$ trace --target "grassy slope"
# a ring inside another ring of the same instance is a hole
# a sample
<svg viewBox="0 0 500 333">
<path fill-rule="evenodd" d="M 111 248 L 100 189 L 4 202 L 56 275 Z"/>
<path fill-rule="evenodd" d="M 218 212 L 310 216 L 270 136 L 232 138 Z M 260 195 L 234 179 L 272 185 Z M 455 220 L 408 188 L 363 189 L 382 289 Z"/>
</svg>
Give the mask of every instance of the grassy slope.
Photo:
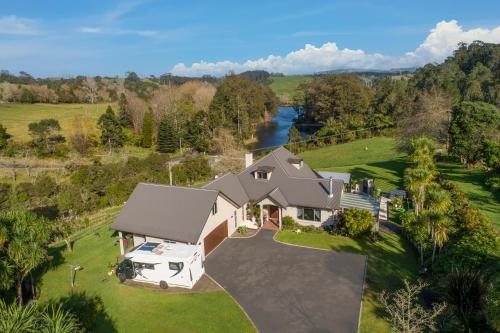
<svg viewBox="0 0 500 333">
<path fill-rule="evenodd" d="M 473 205 L 481 209 L 490 219 L 497 230 L 500 230 L 500 194 L 493 194 L 484 184 L 484 172 L 478 168 L 476 169 L 469 169 L 465 166 L 454 163 L 448 163 L 440 162 L 438 164 L 438 168 L 442 175 L 459 186 L 466 194 L 471 201 Z"/>
<path fill-rule="evenodd" d="M 71 121 L 76 114 L 84 114 L 96 120 L 105 110 L 108 104 L 18 104 L 0 104 L 0 122 L 8 131 L 13 137 L 14 141 L 28 141 L 30 138 L 28 131 L 28 124 L 42 119 L 53 118 L 59 120 L 62 130 L 62 135 L 66 136 Z"/>
<path fill-rule="evenodd" d="M 294 93 L 299 84 L 304 83 L 312 79 L 310 76 L 285 76 L 283 77 L 271 77 L 272 82 L 270 86 L 274 92 L 278 95 L 288 95 L 290 98 Z"/>
<path fill-rule="evenodd" d="M 106 224 L 93 232 L 76 241 L 74 245 L 74 250 L 72 254 L 65 253 L 63 246 L 54 248 L 52 252 L 54 267 L 43 275 L 41 286 L 41 302 L 67 295 L 71 290 L 69 264 L 80 264 L 84 268 L 77 272 L 75 291 L 84 291 L 91 295 L 99 295 L 103 300 L 106 310 L 111 317 L 118 332 L 141 332 L 145 330 L 152 332 L 225 332 L 233 331 L 242 332 L 254 332 L 253 327 L 241 310 L 227 294 L 222 291 L 193 294 L 167 294 L 159 291 L 124 285 L 119 284 L 114 276 L 108 277 L 108 263 L 115 263 L 119 251 L 118 242 Z M 99 320 L 97 332 L 109 332 L 109 322 Z"/>
<path fill-rule="evenodd" d="M 381 317 L 380 310 L 377 305 L 377 298 L 381 291 L 395 289 L 399 288 L 402 284 L 403 279 L 410 279 L 416 275 L 418 264 L 414 253 L 408 244 L 402 238 L 395 234 L 382 234 L 382 238 L 379 242 L 375 243 L 354 240 L 344 237 L 326 234 L 298 234 L 288 231 L 284 231 L 277 234 L 277 239 L 285 242 L 312 247 L 359 253 L 364 254 L 368 256 L 368 265 L 363 299 L 360 332 L 390 332 L 390 325 Z"/>
<path fill-rule="evenodd" d="M 331 146 L 315 150 L 307 151 L 299 155 L 312 167 L 317 170 L 327 171 L 350 172 L 355 180 L 367 177 L 375 179 L 375 185 L 384 191 L 403 187 L 402 178 L 406 163 L 404 159 L 404 154 L 397 152 L 395 148 L 396 146 L 394 139 L 383 137 L 376 137 L 376 138 L 357 140 L 349 143 Z"/>
</svg>

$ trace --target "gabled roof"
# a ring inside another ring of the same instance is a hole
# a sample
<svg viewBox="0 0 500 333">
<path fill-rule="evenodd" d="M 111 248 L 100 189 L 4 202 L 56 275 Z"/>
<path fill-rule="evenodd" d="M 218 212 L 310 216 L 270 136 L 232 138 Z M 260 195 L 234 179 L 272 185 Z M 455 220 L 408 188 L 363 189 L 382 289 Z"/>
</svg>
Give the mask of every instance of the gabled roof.
<svg viewBox="0 0 500 333">
<path fill-rule="evenodd" d="M 237 176 L 232 173 L 228 173 L 224 175 L 203 186 L 204 189 L 217 190 L 221 192 L 240 207 L 249 201 L 249 197 L 242 186 Z"/>
<path fill-rule="evenodd" d="M 333 181 L 333 198 L 328 198 L 329 186 L 329 180 L 319 177 L 306 163 L 299 170 L 288 161 L 299 159 L 284 147 L 280 147 L 265 156 L 243 171 L 237 176 L 241 184 L 250 199 L 260 201 L 278 187 L 280 194 L 274 193 L 278 198 L 272 198 L 276 201 L 281 200 L 280 204 L 286 202 L 290 205 L 311 207 L 329 209 L 336 209 L 340 208 L 340 199 L 343 187 L 342 181 Z M 271 177 L 267 180 L 255 179 L 253 172 L 260 169 L 263 166 L 274 167 Z"/>
<path fill-rule="evenodd" d="M 136 187 L 111 227 L 116 230 L 191 243 L 197 243 L 212 208 L 219 194 L 218 190 L 201 189 L 153 184 L 139 183 Z"/>
<path fill-rule="evenodd" d="M 288 207 L 289 204 L 285 197 L 279 188 L 276 188 L 268 194 L 269 199 L 270 198 L 277 203 L 282 207 Z"/>
</svg>

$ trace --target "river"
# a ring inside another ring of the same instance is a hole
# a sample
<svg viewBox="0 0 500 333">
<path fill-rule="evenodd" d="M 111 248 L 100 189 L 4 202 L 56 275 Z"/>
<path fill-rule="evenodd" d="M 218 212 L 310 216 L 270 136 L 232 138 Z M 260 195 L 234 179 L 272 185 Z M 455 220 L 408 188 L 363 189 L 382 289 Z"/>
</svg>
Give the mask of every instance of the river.
<svg viewBox="0 0 500 333">
<path fill-rule="evenodd" d="M 251 146 L 255 149 L 282 145 L 288 143 L 288 134 L 289 130 L 292 125 L 294 120 L 297 116 L 297 114 L 293 107 L 285 106 L 280 106 L 278 109 L 278 113 L 272 117 L 271 121 L 259 124 L 256 132 L 257 142 Z"/>
</svg>

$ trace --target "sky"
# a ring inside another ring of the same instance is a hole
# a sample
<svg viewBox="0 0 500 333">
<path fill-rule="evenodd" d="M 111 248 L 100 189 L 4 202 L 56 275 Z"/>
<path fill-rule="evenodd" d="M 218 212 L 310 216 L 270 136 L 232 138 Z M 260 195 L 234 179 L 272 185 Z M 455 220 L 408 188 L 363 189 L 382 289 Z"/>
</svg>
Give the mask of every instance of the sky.
<svg viewBox="0 0 500 333">
<path fill-rule="evenodd" d="M 316 0 L 231 1 L 103 0 L 44 1 L 0 0 L 0 68 L 15 73 L 22 70 L 38 77 L 88 75 L 122 76 L 129 71 L 134 71 L 143 76 L 171 73 L 179 75 L 198 76 L 206 74 L 221 76 L 231 72 L 259 69 L 288 74 L 305 74 L 334 69 L 382 69 L 415 67 L 430 62 L 440 63 L 452 53 L 458 42 L 471 42 L 476 39 L 500 44 L 500 0 L 431 0 L 324 1 Z"/>
</svg>

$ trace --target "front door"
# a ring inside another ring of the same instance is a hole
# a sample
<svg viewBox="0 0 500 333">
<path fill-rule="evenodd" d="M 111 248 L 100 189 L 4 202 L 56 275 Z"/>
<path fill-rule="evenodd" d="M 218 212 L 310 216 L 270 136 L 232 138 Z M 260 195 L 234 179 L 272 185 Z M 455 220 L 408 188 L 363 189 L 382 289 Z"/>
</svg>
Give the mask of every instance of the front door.
<svg viewBox="0 0 500 333">
<path fill-rule="evenodd" d="M 269 217 L 274 220 L 277 221 L 279 218 L 279 213 L 278 209 L 280 209 L 276 206 L 269 206 Z"/>
</svg>

